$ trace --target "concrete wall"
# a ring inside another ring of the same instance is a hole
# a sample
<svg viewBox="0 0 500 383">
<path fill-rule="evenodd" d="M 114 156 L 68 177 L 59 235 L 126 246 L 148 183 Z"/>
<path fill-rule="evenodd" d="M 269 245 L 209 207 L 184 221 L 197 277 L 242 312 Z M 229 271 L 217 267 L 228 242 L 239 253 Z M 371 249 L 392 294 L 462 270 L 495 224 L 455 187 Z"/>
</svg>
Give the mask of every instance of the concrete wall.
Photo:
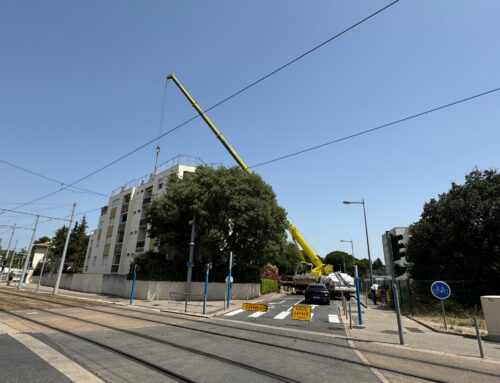
<svg viewBox="0 0 500 383">
<path fill-rule="evenodd" d="M 61 279 L 60 288 L 76 291 L 95 293 L 99 293 L 126 298 L 130 296 L 132 281 L 126 279 L 126 275 L 110 274 L 63 274 Z M 135 298 L 145 300 L 168 300 L 172 292 L 180 294 L 172 294 L 180 298 L 185 291 L 186 282 L 154 281 L 147 281 L 137 280 L 135 290 Z M 242 284 L 234 283 L 231 290 L 231 298 L 239 300 L 243 299 L 252 298 L 260 296 L 260 284 Z M 208 300 L 223 300 L 227 293 L 227 287 L 225 283 L 210 282 L 209 287 Z M 192 300 L 200 300 L 204 292 L 204 282 L 193 282 L 191 286 L 191 293 L 194 295 Z M 56 274 L 45 274 L 42 279 L 42 286 L 55 286 Z M 33 277 L 32 283 L 37 283 L 39 277 Z"/>
</svg>

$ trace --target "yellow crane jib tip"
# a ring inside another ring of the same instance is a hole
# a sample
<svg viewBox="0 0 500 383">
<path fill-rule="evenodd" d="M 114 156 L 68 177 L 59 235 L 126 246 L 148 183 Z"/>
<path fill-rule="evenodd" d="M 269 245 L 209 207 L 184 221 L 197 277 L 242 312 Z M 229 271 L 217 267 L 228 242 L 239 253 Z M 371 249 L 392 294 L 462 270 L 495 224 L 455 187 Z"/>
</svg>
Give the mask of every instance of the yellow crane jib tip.
<svg viewBox="0 0 500 383">
<path fill-rule="evenodd" d="M 173 79 L 175 76 L 175 75 L 173 72 L 171 73 L 167 76 L 167 80 Z"/>
</svg>

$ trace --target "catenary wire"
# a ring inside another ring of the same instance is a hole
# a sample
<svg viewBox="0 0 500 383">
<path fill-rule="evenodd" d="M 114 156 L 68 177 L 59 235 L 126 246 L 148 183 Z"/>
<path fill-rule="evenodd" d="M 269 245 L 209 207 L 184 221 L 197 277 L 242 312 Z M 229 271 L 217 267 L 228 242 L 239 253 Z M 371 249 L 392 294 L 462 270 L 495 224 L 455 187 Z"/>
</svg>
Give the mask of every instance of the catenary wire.
<svg viewBox="0 0 500 383">
<path fill-rule="evenodd" d="M 53 178 L 34 171 L 28 169 L 12 163 L 4 160 L 0 159 L 0 163 L 17 169 L 36 176 L 47 180 L 61 185 L 62 186 L 67 185 L 67 184 L 59 180 Z M 93 194 L 105 197 L 109 197 L 109 195 L 108 195 L 83 188 L 74 186 L 73 188 L 78 190 L 89 194 Z M 78 192 L 77 190 L 73 190 L 71 191 Z"/>
<path fill-rule="evenodd" d="M 312 53 L 357 27 L 399 2 L 401 0 L 396 0 L 381 8 L 353 24 L 340 32 L 289 61 L 237 91 L 208 108 L 203 111 L 208 112 L 216 108 L 255 86 Z M 139 146 L 125 154 L 82 177 L 70 184 L 64 184 L 66 185 L 57 190 L 15 207 L 18 208 L 23 207 L 56 194 L 85 180 L 128 157 L 162 138 L 186 125 L 200 116 L 195 115 L 182 123 Z"/>
<path fill-rule="evenodd" d="M 458 100 L 418 113 L 369 129 L 360 131 L 334 140 L 329 141 L 291 153 L 250 166 L 249 168 L 255 168 L 302 154 L 312 151 L 337 143 L 370 133 L 404 122 L 438 111 L 484 96 L 500 91 L 500 87 Z"/>
</svg>

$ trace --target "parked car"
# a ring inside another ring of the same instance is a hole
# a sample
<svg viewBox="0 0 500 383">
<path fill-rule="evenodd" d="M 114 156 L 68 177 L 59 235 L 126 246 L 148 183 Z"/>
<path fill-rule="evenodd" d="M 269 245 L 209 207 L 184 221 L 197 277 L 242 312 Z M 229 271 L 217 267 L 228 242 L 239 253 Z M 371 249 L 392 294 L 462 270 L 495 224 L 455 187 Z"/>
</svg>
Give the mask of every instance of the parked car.
<svg viewBox="0 0 500 383">
<path fill-rule="evenodd" d="M 330 304 L 330 293 L 324 284 L 320 283 L 313 283 L 308 286 L 305 291 L 305 303 L 313 302 L 318 301 L 325 304 Z"/>
</svg>

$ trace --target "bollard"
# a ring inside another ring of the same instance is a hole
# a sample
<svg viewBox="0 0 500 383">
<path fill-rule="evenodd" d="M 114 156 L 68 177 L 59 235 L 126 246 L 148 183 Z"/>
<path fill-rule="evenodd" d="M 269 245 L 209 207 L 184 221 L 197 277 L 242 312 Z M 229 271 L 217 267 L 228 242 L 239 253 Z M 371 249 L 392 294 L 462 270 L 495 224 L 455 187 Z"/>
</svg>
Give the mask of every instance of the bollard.
<svg viewBox="0 0 500 383">
<path fill-rule="evenodd" d="M 483 350 L 481 336 L 480 331 L 478 325 L 477 319 L 474 315 L 473 319 L 476 332 L 476 337 L 477 337 L 480 354 L 481 358 L 484 358 L 484 352 Z"/>
<path fill-rule="evenodd" d="M 353 326 L 352 321 L 352 317 L 351 302 L 348 303 L 349 313 L 349 320 L 350 328 L 351 330 Z"/>
</svg>

